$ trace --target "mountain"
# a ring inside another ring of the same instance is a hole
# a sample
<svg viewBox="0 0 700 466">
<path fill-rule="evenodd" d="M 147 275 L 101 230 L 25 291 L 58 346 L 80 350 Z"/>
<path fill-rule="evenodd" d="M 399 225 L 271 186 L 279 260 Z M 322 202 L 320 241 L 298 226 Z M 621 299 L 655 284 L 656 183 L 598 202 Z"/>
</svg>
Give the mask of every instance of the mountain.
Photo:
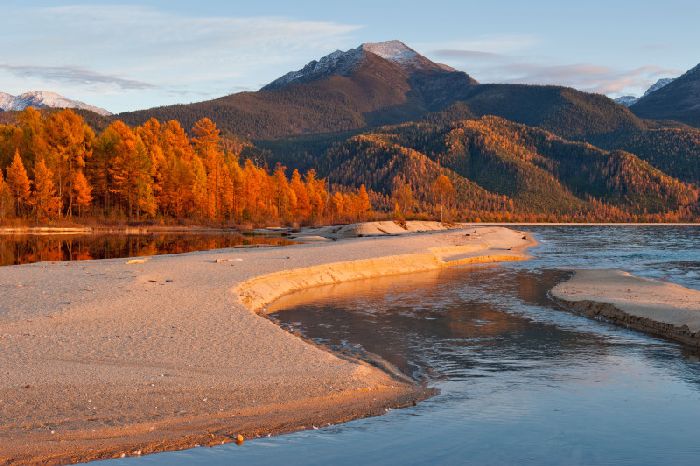
<svg viewBox="0 0 700 466">
<path fill-rule="evenodd" d="M 15 97 L 9 94 L 2 92 L 0 92 L 0 111 L 5 111 L 11 109 L 13 105 L 15 98 Z"/>
<path fill-rule="evenodd" d="M 278 161 L 287 167 L 303 169 L 316 168 L 331 175 L 329 152 L 340 146 L 348 146 L 348 140 L 357 134 L 372 137 L 376 129 L 389 125 L 413 122 L 445 126 L 455 121 L 478 120 L 490 115 L 548 133 L 572 144 L 565 146 L 574 151 L 581 142 L 591 144 L 603 154 L 629 154 L 617 160 L 634 160 L 681 183 L 700 184 L 699 133 L 693 129 L 644 119 L 607 97 L 560 86 L 505 84 L 479 84 L 467 74 L 434 62 L 399 41 L 367 43 L 346 51 L 336 51 L 282 76 L 256 92 L 245 92 L 194 104 L 163 107 L 118 115 L 129 124 L 141 124 L 153 116 L 160 120 L 177 119 L 188 129 L 200 118 L 209 117 L 226 132 L 249 138 L 255 142 L 254 158 L 273 167 Z M 548 185 L 536 195 L 544 199 L 546 192 L 559 193 L 554 196 L 571 206 L 587 205 L 586 195 L 579 195 L 569 186 Z M 655 84 L 644 99 L 651 98 L 683 82 L 684 77 L 669 82 L 662 80 Z M 543 172 L 537 174 L 528 167 L 529 181 L 553 175 Z M 351 179 L 348 175 L 333 177 L 334 182 L 343 183 Z M 367 186 L 378 185 L 376 179 Z"/>
<path fill-rule="evenodd" d="M 615 102 L 626 107 L 629 107 L 634 104 L 639 100 L 639 97 L 629 95 L 627 96 L 623 96 L 613 99 Z"/>
<path fill-rule="evenodd" d="M 643 95 L 644 97 L 664 87 L 676 79 L 674 78 L 661 78 L 655 83 L 647 89 Z M 614 99 L 615 102 L 626 107 L 630 107 L 635 104 L 640 100 L 640 97 L 629 95 L 627 96 L 622 96 Z"/>
<path fill-rule="evenodd" d="M 558 86 L 524 85 L 516 84 L 484 84 L 472 87 L 456 103 L 432 118 L 441 118 L 445 120 L 494 115 L 517 122 L 546 129 L 565 138 L 574 139 L 590 140 L 606 135 L 645 128 L 646 124 L 629 110 L 603 95 L 587 93 L 570 88 Z"/>
<path fill-rule="evenodd" d="M 661 88 L 644 96 L 630 108 L 634 113 L 643 118 L 662 120 L 675 120 L 693 126 L 700 127 L 700 64 Z"/>
<path fill-rule="evenodd" d="M 13 96 L 6 93 L 0 93 L 0 108 L 4 111 L 21 111 L 28 107 L 43 108 L 70 108 L 84 110 L 96 113 L 103 116 L 112 115 L 107 110 L 78 101 L 69 99 L 53 92 L 45 91 L 30 91 L 17 96 Z"/>
<path fill-rule="evenodd" d="M 364 44 L 355 49 L 334 52 L 276 80 L 256 92 L 243 92 L 200 103 L 160 107 L 143 111 L 119 114 L 120 118 L 132 124 L 140 124 L 152 117 L 162 120 L 177 119 L 187 128 L 200 118 L 209 117 L 225 130 L 254 139 L 272 139 L 294 135 L 330 133 L 360 129 L 419 118 L 429 112 L 442 109 L 464 94 L 476 82 L 467 74 L 433 62 L 398 41 Z"/>
<path fill-rule="evenodd" d="M 657 81 L 657 82 L 648 88 L 643 95 L 643 97 L 645 97 L 652 93 L 657 91 L 661 89 L 675 80 L 677 78 L 662 78 L 658 80 Z"/>
<path fill-rule="evenodd" d="M 265 141 L 308 135 L 362 131 L 383 125 L 428 118 L 433 114 L 446 118 L 469 118 L 492 114 L 533 126 L 540 126 L 564 137 L 583 140 L 645 127 L 645 123 L 627 109 L 604 96 L 577 91 L 567 87 L 506 84 L 479 84 L 467 74 L 430 60 L 399 41 L 363 44 L 347 51 L 338 50 L 297 70 L 288 73 L 255 92 L 243 92 L 204 102 L 155 108 L 141 111 L 119 114 L 120 118 L 131 124 L 140 124 L 152 117 L 162 120 L 176 119 L 189 128 L 198 118 L 209 117 L 223 130 L 259 141 Z"/>
<path fill-rule="evenodd" d="M 624 215 L 663 214 L 670 211 L 690 212 L 698 208 L 698 188 L 667 175 L 633 154 L 620 150 L 606 151 L 583 142 L 569 141 L 545 130 L 516 123 L 497 117 L 488 116 L 477 119 L 440 123 L 418 122 L 386 127 L 351 137 L 341 144 L 334 145 L 319 163 L 321 175 L 328 176 L 332 182 L 353 186 L 363 183 L 374 191 L 389 194 L 397 180 L 408 180 L 419 200 L 429 201 L 429 180 L 435 179 L 437 170 L 444 170 L 453 181 L 461 198 L 459 202 L 473 211 L 502 211 L 543 215 L 553 214 L 574 217 L 596 215 Z"/>
<path fill-rule="evenodd" d="M 362 63 L 366 59 L 368 54 L 373 54 L 397 65 L 408 73 L 438 71 L 456 72 L 453 68 L 443 64 L 434 63 L 399 41 L 394 40 L 380 43 L 365 43 L 356 48 L 345 52 L 338 50 L 316 61 L 312 61 L 300 70 L 290 72 L 263 87 L 262 90 L 269 90 L 278 89 L 291 84 L 308 82 L 334 75 L 350 76 Z"/>
</svg>

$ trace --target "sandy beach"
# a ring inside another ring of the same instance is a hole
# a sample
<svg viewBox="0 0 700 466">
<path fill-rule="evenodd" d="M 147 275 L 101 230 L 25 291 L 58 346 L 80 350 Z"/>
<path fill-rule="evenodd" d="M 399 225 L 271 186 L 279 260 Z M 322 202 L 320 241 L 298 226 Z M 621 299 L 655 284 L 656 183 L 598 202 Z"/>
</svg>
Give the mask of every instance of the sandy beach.
<svg viewBox="0 0 700 466">
<path fill-rule="evenodd" d="M 686 288 L 675 284 L 638 277 L 620 270 L 578 270 L 570 280 L 556 286 L 551 294 L 565 306 L 590 317 L 601 317 L 611 322 L 670 339 L 695 347 L 700 347 L 700 291 Z"/>
<path fill-rule="evenodd" d="M 470 227 L 466 230 L 357 238 L 279 248 L 231 249 L 137 259 L 45 263 L 0 267 L 0 463 L 65 463 L 230 442 L 237 433 L 249 437 L 292 431 L 382 413 L 387 408 L 409 405 L 430 395 L 430 390 L 390 375 L 364 362 L 336 356 L 287 332 L 262 316 L 265 306 L 285 293 L 316 285 L 447 267 L 460 264 L 526 259 L 526 248 L 534 244 L 528 235 L 501 227 Z"/>
</svg>

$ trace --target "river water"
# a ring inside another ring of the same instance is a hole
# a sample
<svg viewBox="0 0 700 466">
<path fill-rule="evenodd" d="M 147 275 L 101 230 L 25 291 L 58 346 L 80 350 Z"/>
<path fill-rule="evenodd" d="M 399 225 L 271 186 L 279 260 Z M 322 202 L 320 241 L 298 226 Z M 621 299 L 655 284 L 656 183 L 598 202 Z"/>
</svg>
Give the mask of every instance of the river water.
<svg viewBox="0 0 700 466">
<path fill-rule="evenodd" d="M 570 314 L 552 303 L 546 292 L 568 276 L 567 267 L 614 267 L 700 289 L 700 227 L 531 227 L 541 244 L 532 251 L 536 258 L 527 262 L 455 269 L 330 286 L 306 291 L 277 303 L 272 317 L 287 328 L 342 352 L 377 355 L 417 380 L 440 389 L 440 394 L 412 408 L 390 411 L 386 415 L 318 429 L 212 448 L 203 448 L 109 461 L 114 464 L 289 465 L 302 464 L 337 465 L 377 464 L 572 465 L 700 465 L 700 357 L 678 345 L 622 328 Z"/>
<path fill-rule="evenodd" d="M 0 266 L 23 264 L 44 261 L 72 261 L 121 258 L 167 254 L 175 254 L 196 251 L 235 247 L 278 246 L 294 244 L 283 237 L 270 235 L 246 235 L 235 232 L 214 232 L 178 232 L 135 234 L 111 233 L 81 234 L 32 234 L 0 235 Z"/>
</svg>

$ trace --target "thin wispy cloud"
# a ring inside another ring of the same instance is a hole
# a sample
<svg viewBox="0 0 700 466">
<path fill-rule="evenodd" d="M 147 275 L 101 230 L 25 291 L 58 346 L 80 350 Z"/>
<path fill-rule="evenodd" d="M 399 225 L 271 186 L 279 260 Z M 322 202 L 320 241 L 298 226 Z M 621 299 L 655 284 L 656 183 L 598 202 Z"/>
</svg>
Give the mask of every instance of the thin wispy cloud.
<svg viewBox="0 0 700 466">
<path fill-rule="evenodd" d="M 614 67 L 592 63 L 553 63 L 551 59 L 542 58 L 537 61 L 529 61 L 523 57 L 534 53 L 523 47 L 519 54 L 498 53 L 468 48 L 440 48 L 432 50 L 435 56 L 445 60 L 451 65 L 468 72 L 480 81 L 492 83 L 562 85 L 586 91 L 616 96 L 628 93 L 641 93 L 660 78 L 677 76 L 683 71 L 672 68 L 666 68 L 650 64 L 630 69 L 619 69 Z"/>
<path fill-rule="evenodd" d="M 433 53 L 457 54 L 470 52 L 484 54 L 484 56 L 503 55 L 508 55 L 531 49 L 540 44 L 542 40 L 539 36 L 532 34 L 492 34 L 494 35 L 481 36 L 462 40 L 433 43 L 416 44 L 422 50 Z"/>
<path fill-rule="evenodd" d="M 50 82 L 76 84 L 85 86 L 102 85 L 112 86 L 124 90 L 134 90 L 151 89 L 155 87 L 151 84 L 131 79 L 127 79 L 116 76 L 107 75 L 79 67 L 69 66 L 49 66 L 27 65 L 18 65 L 0 64 L 0 71 L 5 71 L 15 76 L 22 78 L 37 78 Z"/>
<path fill-rule="evenodd" d="M 661 77 L 677 76 L 681 71 L 674 69 L 664 68 L 653 65 L 648 65 L 628 70 L 587 63 L 552 65 L 537 63 L 509 63 L 500 65 L 490 71 L 495 75 L 502 76 L 501 82 L 514 83 L 565 85 L 586 91 L 612 95 L 618 95 L 626 91 L 634 90 L 641 91 L 647 88 Z"/>
<path fill-rule="evenodd" d="M 453 49 L 438 49 L 433 52 L 434 56 L 438 58 L 476 60 L 501 60 L 503 56 L 496 53 L 475 50 Z"/>
</svg>

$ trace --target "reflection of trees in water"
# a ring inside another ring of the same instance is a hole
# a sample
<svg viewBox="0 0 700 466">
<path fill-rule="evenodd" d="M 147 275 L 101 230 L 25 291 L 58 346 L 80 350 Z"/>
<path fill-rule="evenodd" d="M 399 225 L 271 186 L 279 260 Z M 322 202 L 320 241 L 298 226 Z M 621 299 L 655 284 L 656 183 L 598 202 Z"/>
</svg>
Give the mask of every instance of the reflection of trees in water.
<svg viewBox="0 0 700 466">
<path fill-rule="evenodd" d="M 494 267 L 484 268 L 446 270 L 442 272 L 364 281 L 318 288 L 291 296 L 277 305 L 274 309 L 287 309 L 274 314 L 275 319 L 334 349 L 360 346 L 364 350 L 378 355 L 409 375 L 419 376 L 427 373 L 432 378 L 458 378 L 473 375 L 473 370 L 489 372 L 527 370 L 543 365 L 566 361 L 568 365 L 583 362 L 594 352 L 599 354 L 609 350 L 602 338 L 594 334 L 558 327 L 552 324 L 534 321 L 523 314 L 513 313 L 512 302 L 552 308 L 546 293 L 567 273 L 559 271 L 526 271 Z"/>
<path fill-rule="evenodd" d="M 30 263 L 42 261 L 68 261 L 117 258 L 163 254 L 174 254 L 202 250 L 232 247 L 264 245 L 286 245 L 291 243 L 287 240 L 279 237 L 249 236 L 238 234 L 167 234 L 145 235 L 123 235 L 109 234 L 105 235 L 18 235 L 0 237 L 0 265 L 8 265 Z"/>
</svg>

